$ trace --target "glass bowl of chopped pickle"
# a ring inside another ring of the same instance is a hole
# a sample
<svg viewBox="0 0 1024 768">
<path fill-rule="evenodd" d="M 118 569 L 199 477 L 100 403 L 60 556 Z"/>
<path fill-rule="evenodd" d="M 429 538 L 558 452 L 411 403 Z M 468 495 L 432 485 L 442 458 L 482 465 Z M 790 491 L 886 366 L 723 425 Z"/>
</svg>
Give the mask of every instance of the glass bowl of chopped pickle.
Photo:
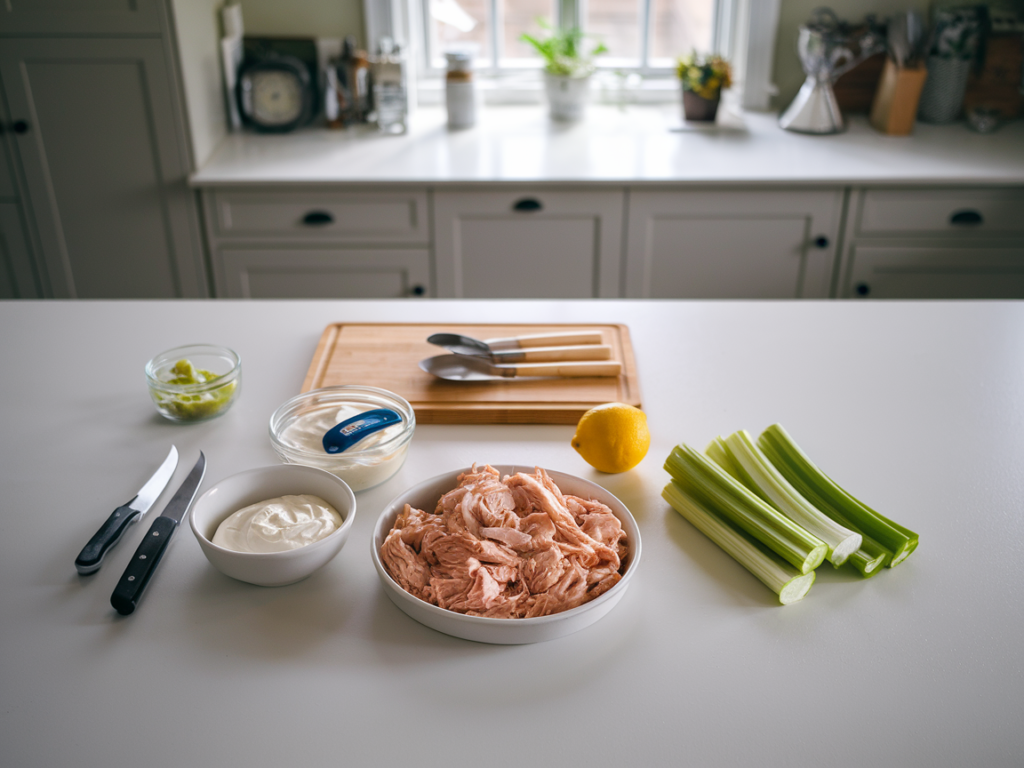
<svg viewBox="0 0 1024 768">
<path fill-rule="evenodd" d="M 239 394 L 241 387 L 241 361 L 237 353 L 226 347 L 212 345 L 196 344 L 178 347 L 161 353 L 148 362 L 145 369 L 150 395 L 159 413 L 171 421 L 183 423 L 203 422 L 226 413 Z"/>
</svg>

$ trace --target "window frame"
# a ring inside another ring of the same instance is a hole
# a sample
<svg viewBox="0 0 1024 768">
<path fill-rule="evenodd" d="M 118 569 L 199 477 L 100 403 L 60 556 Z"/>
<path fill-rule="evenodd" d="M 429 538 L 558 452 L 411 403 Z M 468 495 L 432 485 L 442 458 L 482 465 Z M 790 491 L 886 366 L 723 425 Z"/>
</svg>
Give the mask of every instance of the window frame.
<svg viewBox="0 0 1024 768">
<path fill-rule="evenodd" d="M 733 64 L 738 102 L 743 108 L 764 110 L 770 108 L 771 98 L 778 92 L 771 77 L 781 0 L 716 0 L 712 28 L 712 50 L 723 53 Z M 443 103 L 443 68 L 431 66 L 426 16 L 430 0 L 363 0 L 368 49 L 372 51 L 382 36 L 389 36 L 401 44 L 407 55 L 412 104 Z M 493 66 L 500 53 L 500 24 L 493 24 L 491 35 L 494 54 L 486 66 L 477 65 L 478 85 L 487 103 L 533 103 L 543 100 L 539 63 L 522 66 Z M 640 84 L 631 90 L 631 100 L 641 102 L 667 102 L 678 98 L 674 67 L 653 67 L 649 65 L 650 34 L 642 35 L 640 67 L 602 66 L 599 60 L 597 77 L 614 78 L 613 70 L 640 76 Z M 560 26 L 578 26 L 585 13 L 587 0 L 554 0 Z M 638 0 L 643 28 L 649 28 L 652 0 Z M 494 13 L 500 6 L 499 0 L 488 0 Z"/>
</svg>

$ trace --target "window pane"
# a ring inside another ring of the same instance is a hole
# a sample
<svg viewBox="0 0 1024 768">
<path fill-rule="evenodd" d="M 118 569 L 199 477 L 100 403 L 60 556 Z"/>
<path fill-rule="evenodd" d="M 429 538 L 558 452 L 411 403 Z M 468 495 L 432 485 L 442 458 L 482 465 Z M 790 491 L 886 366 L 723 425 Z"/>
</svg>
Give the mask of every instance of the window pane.
<svg viewBox="0 0 1024 768">
<path fill-rule="evenodd" d="M 520 35 L 525 32 L 542 39 L 546 34 L 536 21 L 540 17 L 553 26 L 553 21 L 556 17 L 556 0 L 501 0 L 504 17 L 503 42 L 503 59 L 530 59 L 539 60 L 539 56 L 530 45 L 519 40 Z"/>
<path fill-rule="evenodd" d="M 652 0 L 651 38 L 649 55 L 651 66 L 669 66 L 677 57 L 695 49 L 702 53 L 710 52 L 712 41 L 712 26 L 715 0 Z"/>
<path fill-rule="evenodd" d="M 593 36 L 586 42 L 590 49 L 598 42 L 604 42 L 609 52 L 598 59 L 598 63 L 632 66 L 638 65 L 641 53 L 640 46 L 640 14 L 643 0 L 587 0 L 585 7 L 586 15 L 583 22 L 583 28 L 587 34 Z"/>
<path fill-rule="evenodd" d="M 449 46 L 472 44 L 476 45 L 477 66 L 490 66 L 491 49 L 490 28 L 490 0 L 429 0 L 429 11 L 428 28 L 431 43 L 432 65 L 441 68 L 445 66 L 444 52 Z"/>
</svg>

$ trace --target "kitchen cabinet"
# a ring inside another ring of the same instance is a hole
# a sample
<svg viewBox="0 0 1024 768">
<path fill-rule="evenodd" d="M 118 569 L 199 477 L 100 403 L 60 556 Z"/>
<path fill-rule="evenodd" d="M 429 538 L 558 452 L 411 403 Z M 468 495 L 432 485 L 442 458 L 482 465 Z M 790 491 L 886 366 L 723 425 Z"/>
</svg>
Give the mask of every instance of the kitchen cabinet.
<svg viewBox="0 0 1024 768">
<path fill-rule="evenodd" d="M 208 238 L 217 296 L 240 298 L 395 298 L 433 295 L 427 190 L 420 188 L 399 188 L 384 190 L 363 190 L 326 187 L 305 187 L 295 190 L 234 188 L 213 190 L 204 194 Z"/>
<path fill-rule="evenodd" d="M 434 192 L 434 220 L 435 254 L 439 296 L 453 298 L 600 298 L 620 296 L 622 229 L 625 194 L 623 188 L 609 190 L 550 188 L 490 188 L 469 190 L 439 190 Z"/>
<path fill-rule="evenodd" d="M 839 295 L 848 298 L 922 298 L 945 299 L 974 298 L 1023 298 L 1024 290 L 1024 191 L 1017 189 L 950 188 L 946 189 L 859 189 L 851 203 L 852 233 L 844 249 Z"/>
<path fill-rule="evenodd" d="M 95 34 L 160 34 L 163 10 L 161 0 L 6 0 L 0 7 L 0 34 L 70 34 L 74 35 Z"/>
<path fill-rule="evenodd" d="M 27 232 L 22 219 L 22 208 L 15 202 L 0 202 L 0 299 L 21 298 L 39 298 L 41 294 L 31 255 Z"/>
<path fill-rule="evenodd" d="M 844 197 L 841 189 L 797 191 L 785 190 L 740 191 L 722 190 L 635 190 L 630 193 L 625 269 L 625 296 L 629 298 L 825 298 L 829 297 Z"/>
<path fill-rule="evenodd" d="M 189 162 L 179 103 L 162 38 L 24 38 L 3 39 L 0 71 L 15 132 L 13 140 L 27 187 L 26 199 L 33 214 L 41 251 L 39 261 L 46 274 L 52 296 L 72 298 L 160 298 L 204 296 L 207 290 L 196 201 L 186 182 Z M 130 7 L 147 8 L 153 4 L 143 2 Z"/>
</svg>

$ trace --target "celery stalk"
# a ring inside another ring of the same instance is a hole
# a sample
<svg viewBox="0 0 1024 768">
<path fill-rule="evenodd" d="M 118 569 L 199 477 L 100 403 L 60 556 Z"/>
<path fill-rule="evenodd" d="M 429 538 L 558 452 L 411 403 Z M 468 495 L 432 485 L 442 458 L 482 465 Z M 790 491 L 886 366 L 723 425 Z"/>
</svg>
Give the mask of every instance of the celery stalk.
<svg viewBox="0 0 1024 768">
<path fill-rule="evenodd" d="M 777 594 L 781 604 L 786 605 L 802 599 L 810 589 L 815 579 L 815 572 L 802 573 L 719 516 L 709 507 L 703 506 L 674 480 L 664 487 L 662 496 L 682 516 Z"/>
<path fill-rule="evenodd" d="M 723 439 L 719 438 L 713 444 L 724 450 L 730 459 L 729 466 L 722 466 L 749 489 L 784 515 L 828 546 L 827 559 L 837 568 L 845 562 L 849 555 L 860 547 L 862 539 L 861 535 L 837 523 L 815 507 L 796 490 L 775 467 L 758 447 L 746 430 L 741 430 Z"/>
<path fill-rule="evenodd" d="M 800 448 L 781 425 L 775 424 L 766 429 L 759 438 L 758 445 L 783 476 L 812 504 L 838 523 L 869 538 L 892 553 L 886 566 L 893 567 L 903 561 L 918 545 L 918 534 L 897 524 L 868 507 L 845 491 L 818 468 Z"/>
<path fill-rule="evenodd" d="M 891 560 L 892 553 L 868 537 L 864 537 L 860 548 L 850 555 L 846 562 L 859 572 L 862 577 L 869 578 L 881 572 L 885 564 Z"/>
<path fill-rule="evenodd" d="M 732 524 L 766 546 L 806 575 L 823 561 L 828 546 L 794 523 L 750 491 L 702 453 L 685 444 L 679 444 L 666 459 L 665 468 L 680 485 L 706 507 L 710 507 Z"/>
</svg>

